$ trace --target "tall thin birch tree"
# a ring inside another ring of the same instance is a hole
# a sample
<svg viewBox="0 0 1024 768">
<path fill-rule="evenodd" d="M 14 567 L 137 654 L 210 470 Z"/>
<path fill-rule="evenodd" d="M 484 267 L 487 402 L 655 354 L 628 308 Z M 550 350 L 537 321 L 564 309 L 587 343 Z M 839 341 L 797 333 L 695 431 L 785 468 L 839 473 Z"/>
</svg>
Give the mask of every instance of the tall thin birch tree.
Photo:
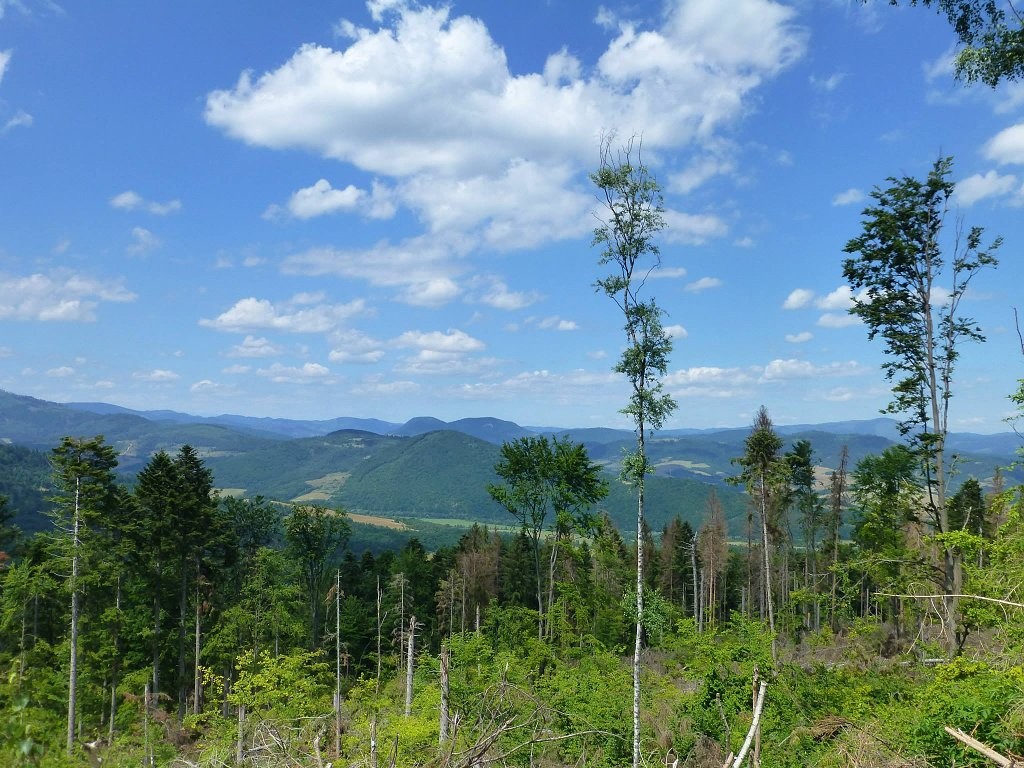
<svg viewBox="0 0 1024 768">
<path fill-rule="evenodd" d="M 654 470 L 648 459 L 646 448 L 647 432 L 659 429 L 677 406 L 671 396 L 664 392 L 661 378 L 666 374 L 673 343 L 661 323 L 663 312 L 653 299 L 642 300 L 641 295 L 647 277 L 660 263 L 660 253 L 656 238 L 665 225 L 663 198 L 659 184 L 641 160 L 641 148 L 631 140 L 616 152 L 612 148 L 612 136 L 602 139 L 598 170 L 591 174 L 602 207 L 592 243 L 601 249 L 599 264 L 611 267 L 610 274 L 596 281 L 595 288 L 612 300 L 623 316 L 627 345 L 614 370 L 626 376 L 630 386 L 629 403 L 622 410 L 633 422 L 637 439 L 635 451 L 623 458 L 622 479 L 637 489 L 637 559 L 635 636 L 633 666 L 633 768 L 640 767 L 640 680 L 644 606 L 644 565 L 645 477 Z"/>
</svg>

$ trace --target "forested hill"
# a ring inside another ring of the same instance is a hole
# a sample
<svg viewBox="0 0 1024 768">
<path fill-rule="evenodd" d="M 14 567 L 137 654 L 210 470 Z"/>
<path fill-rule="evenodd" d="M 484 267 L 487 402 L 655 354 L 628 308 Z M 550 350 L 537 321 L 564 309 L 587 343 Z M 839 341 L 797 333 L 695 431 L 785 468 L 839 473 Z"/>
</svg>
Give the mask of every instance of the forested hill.
<svg viewBox="0 0 1024 768">
<path fill-rule="evenodd" d="M 0 391 L 0 440 L 23 449 L 0 454 L 0 491 L 10 498 L 17 524 L 28 531 L 41 529 L 48 477 L 48 452 L 65 435 L 102 435 L 119 452 L 119 472 L 129 481 L 155 452 L 192 445 L 214 473 L 216 486 L 231 494 L 253 497 L 258 494 L 281 502 L 320 503 L 372 515 L 440 522 L 510 524 L 509 516 L 488 496 L 487 485 L 496 481 L 493 469 L 502 442 L 530 435 L 551 434 L 583 442 L 593 460 L 605 466 L 611 479 L 618 474 L 620 457 L 632 444 L 633 434 L 625 430 L 524 427 L 500 419 L 474 418 L 448 423 L 425 417 L 400 424 L 345 417 L 321 422 L 224 416 L 211 419 L 164 411 L 139 412 L 105 404 L 63 405 Z M 748 429 L 722 430 L 671 430 L 656 434 L 648 443 L 649 457 L 658 469 L 648 486 L 648 522 L 655 531 L 676 515 L 696 526 L 703 517 L 707 495 L 713 487 L 722 502 L 732 536 L 743 534 L 747 511 L 742 493 L 724 481 L 738 471 L 732 460 L 741 454 Z M 821 478 L 837 466 L 842 446 L 849 447 L 851 466 L 864 455 L 878 454 L 891 444 L 892 420 L 879 420 L 780 428 L 788 445 L 802 438 L 811 441 Z M 960 476 L 988 480 L 997 465 L 1011 464 L 1016 435 L 953 435 L 951 443 L 969 448 L 958 463 Z M 620 483 L 611 482 L 611 495 L 600 504 L 624 532 L 635 527 L 635 499 Z M 362 425 L 321 433 L 317 431 L 340 425 Z"/>
</svg>

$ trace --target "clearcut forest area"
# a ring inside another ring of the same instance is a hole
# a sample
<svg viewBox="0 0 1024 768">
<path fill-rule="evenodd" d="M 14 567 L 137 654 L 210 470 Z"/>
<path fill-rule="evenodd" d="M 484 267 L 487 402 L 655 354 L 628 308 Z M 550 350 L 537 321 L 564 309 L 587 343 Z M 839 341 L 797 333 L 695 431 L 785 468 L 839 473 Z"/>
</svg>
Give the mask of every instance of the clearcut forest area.
<svg viewBox="0 0 1024 768">
<path fill-rule="evenodd" d="M 1024 765 L 1024 435 L 1024 377 L 1005 393 L 1006 430 L 982 434 L 955 428 L 960 394 L 991 382 L 963 361 L 993 334 L 971 312 L 1022 244 L 973 224 L 970 202 L 1000 194 L 1019 207 L 1020 179 L 1008 173 L 955 180 L 953 158 L 941 154 L 920 174 L 895 168 L 868 193 L 844 194 L 866 206 L 834 259 L 843 307 L 820 326 L 852 327 L 876 349 L 883 408 L 860 419 L 777 424 L 769 400 L 740 428 L 681 429 L 692 378 L 723 370 L 672 367 L 687 330 L 669 321 L 661 290 L 662 249 L 680 243 L 679 227 L 715 230 L 718 221 L 670 209 L 664 196 L 688 194 L 714 175 L 738 173 L 731 154 L 741 142 L 717 134 L 720 111 L 802 55 L 807 30 L 785 27 L 793 37 L 774 65 L 749 61 L 703 111 L 699 131 L 716 154 L 703 164 L 659 178 L 664 129 L 628 136 L 598 130 L 593 165 L 558 205 L 588 194 L 591 271 L 578 276 L 614 321 L 603 387 L 623 394 L 607 419 L 621 428 L 525 425 L 487 416 L 444 421 L 426 413 L 401 423 L 355 416 L 314 419 L 210 415 L 0 393 L 0 766 L 120 768 L 622 768 L 938 768 Z M 739 1 L 736 23 L 705 29 L 713 4 L 680 0 L 662 10 L 664 24 L 702 30 L 703 51 L 677 49 L 607 7 L 594 8 L 596 27 L 617 38 L 586 79 L 568 47 L 508 92 L 552 89 L 594 119 L 627 90 L 648 119 L 676 104 L 663 69 L 652 92 L 632 54 L 717 72 L 742 53 L 732 39 L 753 18 L 769 39 L 798 12 L 772 0 Z M 460 217 L 426 202 L 435 193 L 482 200 L 480 179 L 387 175 L 404 151 L 431 168 L 449 163 L 458 135 L 420 156 L 402 143 L 356 151 L 336 135 L 322 153 L 382 174 L 338 190 L 325 179 L 263 212 L 268 227 L 358 208 L 372 224 L 411 206 L 439 240 Z M 404 360 L 399 392 L 417 392 L 416 374 L 464 362 L 455 350 L 481 352 L 484 344 L 463 332 L 403 332 L 382 344 L 337 322 L 365 310 L 361 302 L 324 311 L 320 294 L 298 293 L 286 310 L 250 297 L 201 327 L 242 334 L 257 315 L 267 330 L 332 332 L 331 362 L 373 365 L 389 350 L 421 346 Z M 236 88 L 209 95 L 205 120 L 246 143 L 244 156 L 220 149 L 227 175 L 240 174 L 257 151 L 309 146 L 316 102 L 298 99 L 314 78 L 302 66 L 338 53 L 310 42 L 282 71 L 242 75 Z M 895 1 L 873 11 L 937 16 L 958 42 L 925 76 L 951 75 L 966 88 L 1020 87 L 1024 69 L 1024 28 L 1013 6 L 972 0 Z M 507 63 L 480 20 L 410 3 L 381 0 L 365 6 L 378 31 L 336 20 L 333 34 L 363 56 L 401 59 L 433 29 L 442 41 L 437 56 L 493 86 L 502 79 L 458 46 Z M 62 272 L 0 285 L 0 321 L 92 319 L 98 303 L 135 301 L 124 286 L 100 290 L 73 276 L 58 310 L 39 312 L 16 300 Z M 324 378 L 326 366 L 236 363 L 285 354 L 268 339 L 247 334 L 223 371 L 266 378 Z M 416 283 L 373 275 L 418 312 L 459 295 L 460 266 Z M 512 291 L 493 274 L 465 279 L 466 304 L 524 308 L 541 297 Z M 0 84 L 22 52 L 5 48 L 5 23 L 43 18 L 35 2 L 0 2 Z M 454 253 L 498 247 L 515 227 L 494 220 L 478 241 L 448 233 Z M 253 127 L 281 104 L 280 84 L 304 106 L 271 137 Z M 374 247 L 409 272 L 439 258 L 425 239 L 415 240 L 415 264 L 384 238 Z M 162 217 L 182 209 L 125 192 L 109 201 L 117 210 Z M 14 130 L 43 130 L 26 111 L 5 119 L 6 93 L 0 90 L 0 158 Z M 1024 336 L 1019 322 L 996 331 L 1021 343 L 994 367 L 1024 371 Z M 141 261 L 160 242 L 138 226 L 126 254 Z M 1024 125 L 983 150 L 998 159 L 1014 141 L 1024 163 Z M 533 159 L 516 155 L 508 186 L 530 185 Z M 420 91 L 391 120 L 427 120 Z M 330 254 L 347 280 L 366 276 L 340 248 Z M 577 330 L 574 321 L 529 316 L 523 326 Z M 157 368 L 134 379 L 169 386 L 180 376 Z M 837 372 L 784 360 L 810 380 Z M 796 289 L 786 310 L 813 302 L 812 291 Z M 517 225 L 545 229 L 549 219 L 534 211 Z M 694 295 L 722 281 L 704 277 L 682 290 Z M 362 85 L 397 90 L 381 71 Z M 81 383 L 70 364 L 45 374 Z M 830 95 L 846 75 L 810 84 Z M 205 378 L 191 387 L 198 396 L 221 385 Z M 444 105 L 462 116 L 473 95 Z M 854 395 L 833 387 L 827 396 L 837 405 Z M 219 253 L 216 269 L 228 269 L 238 254 Z M 748 317 L 741 333 L 757 335 L 759 319 Z M 265 264 L 244 246 L 246 269 Z M 836 310 L 832 294 L 817 299 L 821 310 Z M 547 175 L 573 173 L 551 162 Z M 25 353 L 3 346 L 0 360 Z"/>
</svg>

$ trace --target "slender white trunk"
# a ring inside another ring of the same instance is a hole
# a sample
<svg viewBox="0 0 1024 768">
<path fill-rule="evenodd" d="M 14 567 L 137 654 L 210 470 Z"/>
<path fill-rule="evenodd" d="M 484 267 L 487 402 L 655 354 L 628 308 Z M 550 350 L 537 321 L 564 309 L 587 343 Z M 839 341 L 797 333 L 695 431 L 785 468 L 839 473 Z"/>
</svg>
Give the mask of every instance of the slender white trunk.
<svg viewBox="0 0 1024 768">
<path fill-rule="evenodd" d="M 642 620 L 644 608 L 644 507 L 645 497 L 644 478 L 642 473 L 638 479 L 637 546 L 636 613 L 636 620 L 633 665 L 633 768 L 640 768 L 641 762 L 640 742 L 641 738 L 641 670 L 642 639 L 643 629 Z M 638 435 L 638 452 L 642 466 L 645 454 L 644 427 L 641 423 Z"/>
<path fill-rule="evenodd" d="M 447 646 L 443 646 L 441 651 L 440 666 L 440 678 L 441 694 L 439 728 L 439 744 L 443 746 L 448 739 L 450 723 L 449 712 L 449 705 L 450 685 L 449 678 L 450 656 L 450 651 Z"/>
<path fill-rule="evenodd" d="M 199 714 L 202 710 L 202 692 L 200 659 L 201 649 L 201 603 L 199 589 L 199 580 L 197 573 L 195 600 L 194 625 L 195 642 L 194 643 L 194 669 L 193 692 L 193 710 L 194 714 Z"/>
<path fill-rule="evenodd" d="M 336 571 L 335 602 L 336 624 L 335 628 L 336 644 L 336 686 L 334 698 L 335 720 L 334 749 L 336 759 L 340 758 L 341 718 L 341 654 L 340 621 L 341 592 L 340 585 L 340 569 Z"/>
<path fill-rule="evenodd" d="M 117 690 L 121 651 L 120 624 L 121 618 L 122 582 L 120 572 L 117 577 L 115 601 L 115 614 L 116 618 L 114 643 L 115 651 L 115 657 L 112 664 L 111 697 L 110 702 L 110 717 L 108 727 L 108 743 L 112 744 L 115 732 L 115 721 L 118 705 Z"/>
<path fill-rule="evenodd" d="M 406 682 L 405 695 L 405 707 L 404 714 L 408 718 L 411 714 L 413 691 L 414 658 L 415 648 L 415 616 L 411 616 L 408 629 L 407 640 Z"/>
<path fill-rule="evenodd" d="M 760 496 L 762 519 L 764 579 L 764 591 L 769 627 L 772 637 L 772 654 L 773 662 L 777 662 L 777 647 L 772 590 L 770 545 L 767 516 L 767 506 L 765 478 L 762 471 L 760 478 Z"/>
<path fill-rule="evenodd" d="M 69 685 L 66 749 L 68 755 L 73 754 L 76 720 L 77 694 L 79 614 L 78 578 L 80 563 L 80 478 L 76 476 L 73 519 L 71 594 Z"/>
</svg>

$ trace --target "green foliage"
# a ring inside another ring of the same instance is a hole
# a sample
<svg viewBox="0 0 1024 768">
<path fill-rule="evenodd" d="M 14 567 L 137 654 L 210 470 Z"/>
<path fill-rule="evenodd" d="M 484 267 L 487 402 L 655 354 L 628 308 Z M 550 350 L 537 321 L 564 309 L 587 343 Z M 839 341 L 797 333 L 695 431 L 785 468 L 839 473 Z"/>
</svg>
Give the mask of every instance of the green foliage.
<svg viewBox="0 0 1024 768">
<path fill-rule="evenodd" d="M 1007 7 L 993 0 L 911 0 L 911 5 L 919 4 L 935 8 L 948 19 L 963 47 L 956 56 L 956 75 L 969 83 L 980 82 L 995 88 L 1003 79 L 1015 81 L 1024 76 L 1024 28 L 1020 14 L 1011 5 Z M 900 0 L 890 0 L 891 5 L 898 5 Z M 1007 9 L 1013 14 L 1008 18 Z"/>
<path fill-rule="evenodd" d="M 245 705 L 247 712 L 271 720 L 290 720 L 313 717 L 330 713 L 332 706 L 333 676 L 322 651 L 300 652 L 275 656 L 270 651 L 263 651 L 255 659 L 252 653 L 243 654 L 237 661 L 237 678 L 226 698 L 234 706 Z"/>
<path fill-rule="evenodd" d="M 290 552 L 299 566 L 301 581 L 310 613 L 310 636 L 314 648 L 319 641 L 323 612 L 323 601 L 331 577 L 350 532 L 349 525 L 343 510 L 330 510 L 320 506 L 296 506 L 284 521 L 285 535 Z"/>
<path fill-rule="evenodd" d="M 996 266 L 1001 237 L 986 246 L 982 245 L 983 229 L 975 226 L 954 240 L 949 256 L 943 254 L 942 232 L 955 185 L 952 179 L 952 157 L 939 158 L 924 181 L 907 176 L 887 179 L 891 186 L 871 192 L 875 204 L 864 211 L 863 233 L 848 242 L 843 250 L 852 256 L 843 262 L 843 274 L 856 294 L 850 312 L 865 322 L 869 339 L 882 338 L 886 357 L 881 367 L 892 386 L 893 399 L 884 411 L 901 416 L 900 428 L 924 465 L 928 508 L 938 529 L 945 529 L 945 441 L 948 430 L 948 413 L 956 364 L 964 342 L 985 340 L 980 328 L 972 318 L 959 315 L 961 302 L 973 278 L 983 269 Z M 942 302 L 935 299 L 939 286 L 944 288 Z"/>
<path fill-rule="evenodd" d="M 1015 733 L 1006 724 L 1007 715 L 1024 704 L 1024 667 L 997 668 L 985 662 L 961 657 L 936 668 L 932 681 L 918 690 L 913 701 L 916 716 L 910 730 L 915 753 L 926 755 L 928 760 L 940 765 L 984 766 L 990 763 L 946 735 L 943 730 L 944 726 L 962 729 L 989 746 L 1003 753 L 1019 750 L 1020 742 Z"/>
</svg>

